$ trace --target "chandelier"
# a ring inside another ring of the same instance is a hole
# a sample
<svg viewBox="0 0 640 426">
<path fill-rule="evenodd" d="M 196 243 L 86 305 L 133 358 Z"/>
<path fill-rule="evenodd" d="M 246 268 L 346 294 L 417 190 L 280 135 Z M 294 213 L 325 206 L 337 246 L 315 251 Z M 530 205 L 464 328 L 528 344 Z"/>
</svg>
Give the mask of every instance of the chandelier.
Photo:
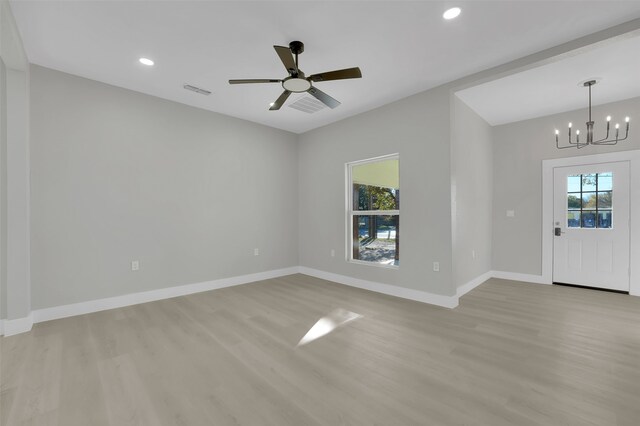
<svg viewBox="0 0 640 426">
<path fill-rule="evenodd" d="M 587 126 L 586 141 L 580 142 L 580 130 L 576 130 L 575 139 L 573 139 L 572 132 L 572 123 L 568 123 L 568 145 L 560 146 L 559 141 L 559 130 L 555 130 L 556 147 L 559 149 L 572 148 L 576 148 L 580 149 L 589 145 L 616 145 L 620 141 L 627 139 L 629 132 L 629 123 L 630 119 L 627 115 L 626 119 L 625 117 L 626 127 L 624 138 L 620 138 L 620 127 L 619 123 L 615 123 L 615 137 L 610 138 L 609 140 L 611 116 L 606 116 L 606 136 L 603 138 L 598 140 L 594 140 L 594 121 L 592 120 L 591 101 L 591 87 L 596 84 L 596 80 L 590 80 L 583 83 L 583 87 L 588 87 L 589 93 L 589 105 L 588 109 L 589 115 L 589 120 L 586 124 Z"/>
</svg>

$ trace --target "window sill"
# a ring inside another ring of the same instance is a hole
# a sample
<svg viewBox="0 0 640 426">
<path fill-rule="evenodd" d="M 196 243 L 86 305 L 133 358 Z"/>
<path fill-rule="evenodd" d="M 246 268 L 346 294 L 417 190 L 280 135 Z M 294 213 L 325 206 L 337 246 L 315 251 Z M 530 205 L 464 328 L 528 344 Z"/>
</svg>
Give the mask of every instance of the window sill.
<svg viewBox="0 0 640 426">
<path fill-rule="evenodd" d="M 371 266 L 381 268 L 394 270 L 398 270 L 399 269 L 399 265 L 388 264 L 384 264 L 359 260 L 354 259 L 350 259 L 349 258 L 348 263 L 354 263 L 352 264 Z"/>
</svg>

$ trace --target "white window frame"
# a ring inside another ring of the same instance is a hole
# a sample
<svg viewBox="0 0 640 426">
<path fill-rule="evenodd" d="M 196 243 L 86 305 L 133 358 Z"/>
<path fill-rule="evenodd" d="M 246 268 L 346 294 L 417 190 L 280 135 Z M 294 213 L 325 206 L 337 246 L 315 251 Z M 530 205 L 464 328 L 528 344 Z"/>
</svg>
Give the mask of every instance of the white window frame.
<svg viewBox="0 0 640 426">
<path fill-rule="evenodd" d="M 353 216 L 370 215 L 384 216 L 397 215 L 400 221 L 400 210 L 353 210 L 353 193 L 352 168 L 356 166 L 388 160 L 396 159 L 400 165 L 399 153 L 395 153 L 382 156 L 346 163 L 346 217 L 347 223 L 346 248 L 345 252 L 347 261 L 352 263 L 390 269 L 399 269 L 399 265 L 387 265 L 374 262 L 364 261 L 357 259 L 353 259 Z M 398 238 L 399 234 L 395 237 Z"/>
</svg>

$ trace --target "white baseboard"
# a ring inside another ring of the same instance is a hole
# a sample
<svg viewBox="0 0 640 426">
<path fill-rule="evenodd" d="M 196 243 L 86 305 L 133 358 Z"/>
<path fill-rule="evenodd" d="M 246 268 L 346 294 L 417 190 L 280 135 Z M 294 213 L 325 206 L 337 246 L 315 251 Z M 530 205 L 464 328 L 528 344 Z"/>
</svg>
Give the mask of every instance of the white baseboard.
<svg viewBox="0 0 640 426">
<path fill-rule="evenodd" d="M 280 269 L 204 282 L 135 293 L 119 296 L 36 310 L 32 312 L 34 323 L 36 323 L 117 308 L 166 299 L 228 287 L 294 274 L 298 272 L 298 267 Z"/>
<path fill-rule="evenodd" d="M 458 296 L 445 296 L 407 288 L 354 278 L 301 266 L 299 269 L 299 273 L 354 287 L 393 296 L 449 308 L 455 308 L 458 304 Z"/>
<path fill-rule="evenodd" d="M 461 297 L 481 284 L 493 277 L 493 271 L 488 271 L 483 274 L 477 277 L 463 285 L 457 288 L 457 298 Z"/>
<path fill-rule="evenodd" d="M 33 319 L 31 315 L 22 318 L 11 320 L 0 320 L 0 335 L 3 335 L 7 337 L 10 336 L 30 331 L 33 325 Z"/>
<path fill-rule="evenodd" d="M 541 284 L 553 284 L 550 282 L 541 275 L 526 274 L 509 272 L 501 271 L 491 271 L 492 277 L 502 279 L 525 282 Z"/>
<path fill-rule="evenodd" d="M 30 331 L 33 324 L 46 321 L 128 306 L 202 292 L 300 273 L 350 286 L 393 296 L 449 308 L 456 308 L 459 298 L 490 278 L 497 278 L 543 284 L 550 284 L 542 276 L 500 271 L 490 271 L 474 279 L 458 288 L 456 296 L 445 296 L 417 290 L 350 277 L 305 267 L 291 267 L 286 268 L 192 284 L 178 286 L 136 293 L 48 308 L 34 310 L 29 317 L 11 320 L 0 320 L 0 335 L 9 336 Z"/>
</svg>

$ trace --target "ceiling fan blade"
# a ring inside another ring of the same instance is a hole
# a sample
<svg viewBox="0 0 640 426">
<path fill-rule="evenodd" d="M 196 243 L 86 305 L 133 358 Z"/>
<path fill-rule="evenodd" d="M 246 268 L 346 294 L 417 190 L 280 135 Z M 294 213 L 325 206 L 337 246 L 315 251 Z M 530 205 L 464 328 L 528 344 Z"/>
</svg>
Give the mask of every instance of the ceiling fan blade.
<svg viewBox="0 0 640 426">
<path fill-rule="evenodd" d="M 307 92 L 322 102 L 329 107 L 333 109 L 340 105 L 341 103 L 335 99 L 315 87 L 311 87 Z"/>
<path fill-rule="evenodd" d="M 292 92 L 285 90 L 269 109 L 270 110 L 279 110 L 288 98 Z"/>
<path fill-rule="evenodd" d="M 295 61 L 294 57 L 289 47 L 279 46 L 273 46 L 288 72 L 293 75 L 297 73 L 298 71 Z"/>
<path fill-rule="evenodd" d="M 338 70 L 311 75 L 308 79 L 315 82 L 322 81 L 338 80 L 343 79 L 362 78 L 362 73 L 358 67 Z"/>
<path fill-rule="evenodd" d="M 278 83 L 282 81 L 283 80 L 275 79 L 237 79 L 235 80 L 229 80 L 229 84 L 238 84 L 257 83 Z"/>
</svg>

